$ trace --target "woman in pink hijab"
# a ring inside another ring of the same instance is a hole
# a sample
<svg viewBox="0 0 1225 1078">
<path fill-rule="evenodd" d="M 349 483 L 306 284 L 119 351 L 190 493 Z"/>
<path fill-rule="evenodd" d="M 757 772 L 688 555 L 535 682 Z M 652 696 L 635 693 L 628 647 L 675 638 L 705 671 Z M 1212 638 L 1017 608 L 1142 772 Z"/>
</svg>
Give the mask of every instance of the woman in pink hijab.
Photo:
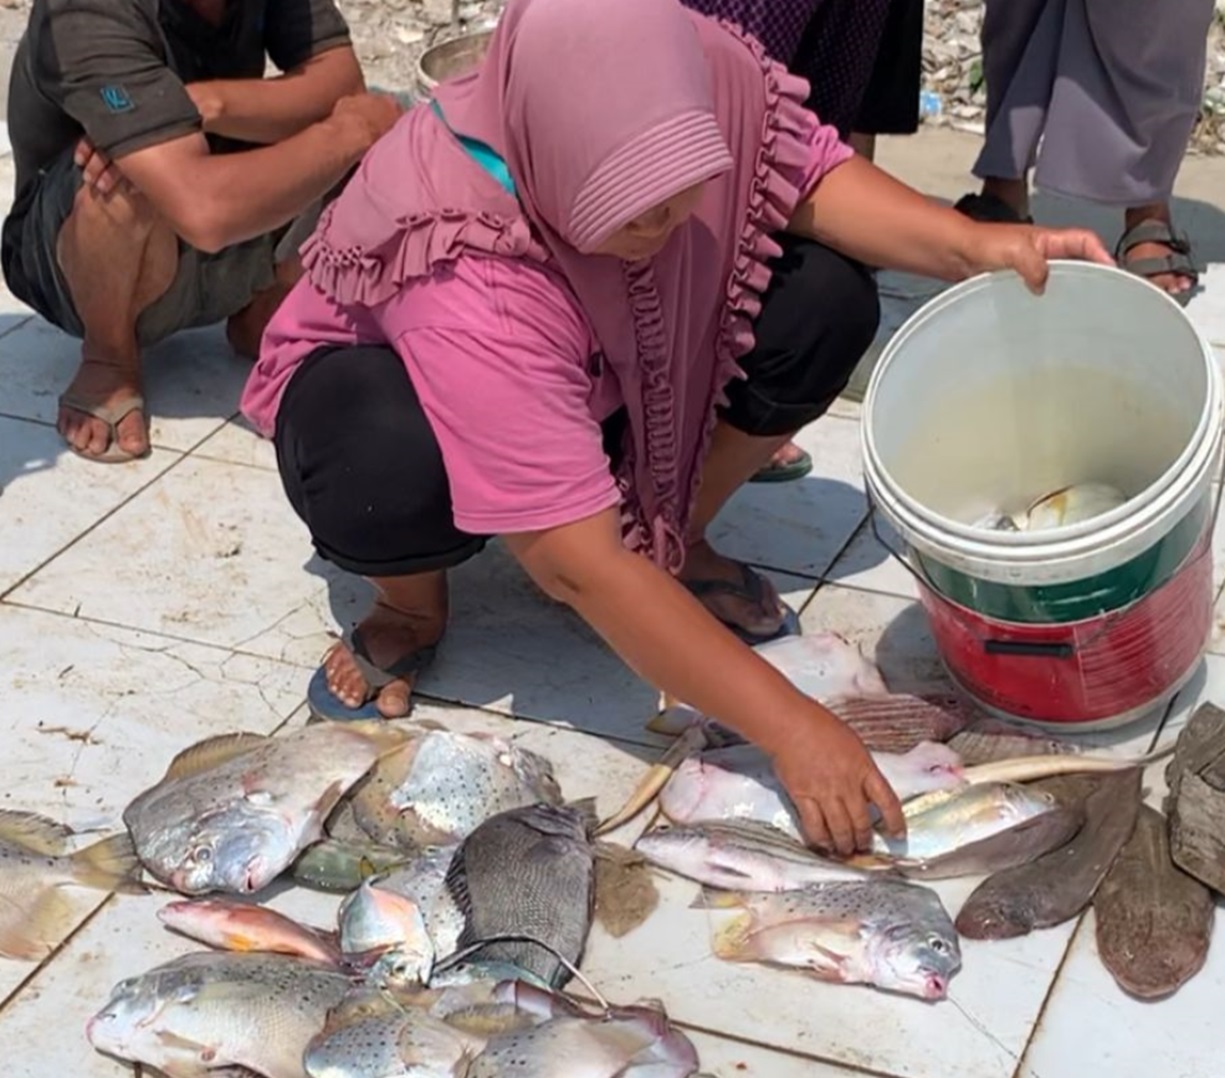
<svg viewBox="0 0 1225 1078">
<path fill-rule="evenodd" d="M 302 250 L 306 274 L 270 324 L 242 408 L 275 443 L 284 486 L 321 556 L 374 582 L 379 598 L 350 641 L 333 648 L 309 690 L 312 710 L 327 718 L 406 714 L 412 681 L 442 636 L 447 618 L 447 572 L 497 535 L 544 592 L 574 609 L 646 680 L 741 733 L 769 754 L 813 844 L 845 852 L 868 844 L 873 803 L 892 832 L 903 828 L 898 800 L 854 733 L 832 713 L 799 692 L 745 644 L 783 632 L 787 613 L 764 577 L 714 551 L 705 532 L 723 504 L 790 436 L 829 407 L 874 336 L 879 308 L 864 262 L 952 279 L 1010 266 L 1040 289 L 1049 257 L 1110 258 L 1091 234 L 983 224 L 932 203 L 858 158 L 802 106 L 808 88 L 739 34 L 670 0 L 510 0 L 482 67 L 408 112 L 369 154 Z"/>
</svg>

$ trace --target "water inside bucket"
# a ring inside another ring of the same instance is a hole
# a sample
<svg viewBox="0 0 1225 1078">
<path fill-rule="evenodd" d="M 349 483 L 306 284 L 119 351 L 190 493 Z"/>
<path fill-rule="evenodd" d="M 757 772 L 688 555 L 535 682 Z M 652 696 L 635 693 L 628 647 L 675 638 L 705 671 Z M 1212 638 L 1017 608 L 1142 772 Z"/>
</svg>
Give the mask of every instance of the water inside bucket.
<svg viewBox="0 0 1225 1078">
<path fill-rule="evenodd" d="M 1063 365 L 1021 371 L 996 369 L 990 376 L 944 390 L 940 407 L 912 413 L 904 431 L 894 428 L 887 463 L 894 480 L 908 496 L 945 517 L 968 526 L 991 512 L 1020 515 L 1037 499 L 1072 484 L 1105 483 L 1131 498 L 1158 480 L 1183 452 L 1195 431 L 1195 417 L 1130 379 L 1092 368 Z"/>
</svg>

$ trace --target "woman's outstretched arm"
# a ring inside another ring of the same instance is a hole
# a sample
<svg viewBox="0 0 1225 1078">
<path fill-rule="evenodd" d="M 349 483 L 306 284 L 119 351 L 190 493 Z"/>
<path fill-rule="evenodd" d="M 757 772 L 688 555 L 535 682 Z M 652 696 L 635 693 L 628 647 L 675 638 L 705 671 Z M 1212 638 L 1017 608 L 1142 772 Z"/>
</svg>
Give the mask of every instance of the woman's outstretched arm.
<svg viewBox="0 0 1225 1078">
<path fill-rule="evenodd" d="M 870 265 L 955 281 L 989 270 L 1014 269 L 1034 291 L 1040 291 L 1046 280 L 1048 259 L 1068 258 L 1115 264 L 1095 233 L 1081 229 L 1056 230 L 1024 225 L 983 224 L 925 197 L 857 155 L 824 175 L 797 208 L 787 230 L 814 240 Z"/>
<path fill-rule="evenodd" d="M 870 804 L 877 806 L 890 833 L 902 834 L 905 826 L 898 799 L 853 731 L 827 709 L 798 691 L 790 682 L 718 622 L 683 586 L 647 559 L 623 548 L 617 510 L 608 510 L 581 521 L 545 531 L 504 536 L 509 548 L 533 579 L 550 596 L 570 606 L 591 625 L 633 670 L 657 687 L 740 733 L 767 753 L 797 809 L 806 835 L 813 844 L 845 853 L 868 846 L 871 836 Z"/>
</svg>

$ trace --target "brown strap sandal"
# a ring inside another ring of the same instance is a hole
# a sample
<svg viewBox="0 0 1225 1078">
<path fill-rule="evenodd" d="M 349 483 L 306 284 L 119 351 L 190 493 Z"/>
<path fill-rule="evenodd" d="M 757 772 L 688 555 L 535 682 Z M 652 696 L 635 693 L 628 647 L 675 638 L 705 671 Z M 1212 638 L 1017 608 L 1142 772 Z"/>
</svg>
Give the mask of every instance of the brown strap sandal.
<svg viewBox="0 0 1225 1078">
<path fill-rule="evenodd" d="M 1120 267 L 1137 276 L 1149 280 L 1156 276 L 1169 273 L 1189 279 L 1193 287 L 1179 293 L 1166 293 L 1183 306 L 1195 291 L 1199 281 L 1199 270 L 1193 259 L 1193 251 L 1189 238 L 1184 234 L 1176 233 L 1169 223 L 1154 218 L 1142 222 L 1125 233 L 1120 239 L 1115 251 L 1115 257 Z M 1165 256 L 1128 260 L 1127 254 L 1137 246 L 1150 243 L 1159 244 L 1168 248 L 1170 253 Z"/>
<path fill-rule="evenodd" d="M 150 445 L 141 453 L 132 453 L 119 446 L 117 428 L 120 422 L 133 412 L 140 411 L 145 415 L 145 429 L 148 434 L 148 421 L 145 400 L 141 395 L 137 394 L 107 405 L 87 401 L 67 393 L 59 397 L 59 406 L 96 418 L 107 425 L 109 438 L 107 449 L 102 453 L 96 455 L 76 449 L 71 443 L 66 443 L 73 453 L 85 460 L 98 463 L 124 463 L 148 457 L 151 451 Z"/>
</svg>

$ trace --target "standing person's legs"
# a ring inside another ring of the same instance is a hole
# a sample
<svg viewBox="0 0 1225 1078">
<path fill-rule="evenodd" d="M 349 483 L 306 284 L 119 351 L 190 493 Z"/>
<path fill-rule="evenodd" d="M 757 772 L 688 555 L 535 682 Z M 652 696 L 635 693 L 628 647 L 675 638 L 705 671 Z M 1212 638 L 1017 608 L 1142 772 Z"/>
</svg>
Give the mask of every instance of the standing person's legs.
<svg viewBox="0 0 1225 1078">
<path fill-rule="evenodd" d="M 849 141 L 854 149 L 869 160 L 873 160 L 877 135 L 906 135 L 916 133 L 919 125 L 919 98 L 921 89 L 924 0 L 893 0 L 887 14 L 871 78 L 866 90 Z"/>
<path fill-rule="evenodd" d="M 983 147 L 972 172 L 983 181 L 981 193 L 964 196 L 956 208 L 978 220 L 1012 222 L 1029 219 L 1028 173 L 1034 162 L 1047 117 L 1060 49 L 1068 0 L 986 0 L 981 36 L 984 78 L 987 96 L 986 130 Z"/>
<path fill-rule="evenodd" d="M 773 263 L 774 274 L 755 325 L 756 347 L 740 361 L 748 377 L 728 386 L 729 403 L 722 411 L 704 467 L 697 501 L 691 522 L 689 554 L 681 577 L 719 618 L 756 636 L 769 636 L 781 627 L 785 613 L 774 589 L 758 574 L 749 574 L 744 566 L 717 553 L 705 538 L 708 527 L 729 498 L 799 429 L 823 415 L 844 388 L 874 338 L 879 322 L 879 304 L 874 280 L 864 267 L 820 244 L 787 236 L 780 238 L 785 252 Z"/>
<path fill-rule="evenodd" d="M 350 717 L 372 713 L 394 718 L 408 713 L 413 682 L 444 634 L 448 613 L 446 570 L 479 553 L 486 539 L 459 532 L 454 526 L 449 484 L 439 447 L 401 359 L 387 346 L 321 349 L 306 360 L 288 384 L 278 414 L 275 439 L 279 470 L 291 505 L 309 529 L 318 555 L 339 567 L 369 579 L 377 591 L 374 607 L 355 629 L 350 643 L 339 643 L 330 650 L 309 694 L 312 711 L 319 717 Z"/>
<path fill-rule="evenodd" d="M 1036 187 L 1124 209 L 1123 237 L 1118 254 L 1123 265 L 1171 293 L 1184 296 L 1194 284 L 1197 273 L 1185 238 L 1172 229 L 1170 203 L 1173 186 L 1199 111 L 1202 96 L 1207 34 L 1215 8 L 1213 0 L 1186 0 L 1158 6 L 1139 0 L 1070 0 L 1049 116 L 1035 174 Z"/>
</svg>

